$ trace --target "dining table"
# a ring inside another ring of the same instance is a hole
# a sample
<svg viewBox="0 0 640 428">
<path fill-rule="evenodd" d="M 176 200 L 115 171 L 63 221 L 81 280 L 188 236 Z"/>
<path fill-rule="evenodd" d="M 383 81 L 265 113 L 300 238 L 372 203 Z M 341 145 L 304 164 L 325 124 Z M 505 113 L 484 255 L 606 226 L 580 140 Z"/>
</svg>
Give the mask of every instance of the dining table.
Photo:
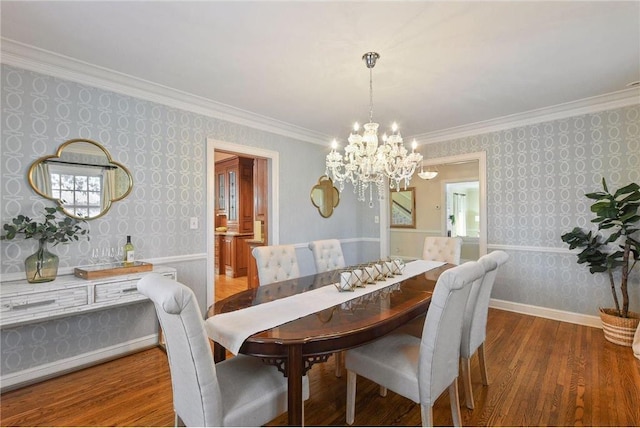
<svg viewBox="0 0 640 428">
<path fill-rule="evenodd" d="M 362 345 L 385 335 L 427 312 L 438 276 L 455 265 L 438 263 L 437 267 L 411 276 L 405 275 L 394 281 L 386 281 L 373 292 L 353 294 L 353 298 L 344 290 L 340 295 L 348 300 L 264 330 L 253 333 L 241 341 L 236 352 L 261 358 L 264 363 L 273 365 L 288 378 L 288 425 L 299 426 L 303 425 L 303 377 L 314 364 L 327 361 L 334 353 Z M 248 289 L 216 302 L 207 311 L 207 322 L 214 320 L 216 316 L 243 310 L 281 299 L 302 298 L 309 296 L 307 300 L 313 300 L 314 292 L 340 293 L 336 284 L 339 279 L 340 271 L 328 271 Z M 227 351 L 224 345 L 215 340 L 215 335 L 209 334 L 214 343 L 214 361 L 219 362 L 225 359 Z M 280 300 L 281 304 L 295 304 L 301 300 Z M 225 327 L 219 321 L 216 328 Z"/>
</svg>

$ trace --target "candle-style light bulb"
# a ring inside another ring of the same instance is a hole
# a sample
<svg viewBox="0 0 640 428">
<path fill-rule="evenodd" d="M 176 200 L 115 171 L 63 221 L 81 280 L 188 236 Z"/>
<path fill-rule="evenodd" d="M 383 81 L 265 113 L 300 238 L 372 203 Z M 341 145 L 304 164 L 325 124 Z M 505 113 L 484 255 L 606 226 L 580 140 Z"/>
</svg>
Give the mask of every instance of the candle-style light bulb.
<svg viewBox="0 0 640 428">
<path fill-rule="evenodd" d="M 331 144 L 331 146 L 332 150 L 336 150 L 338 146 L 337 140 L 335 139 L 334 138 Z"/>
<path fill-rule="evenodd" d="M 392 132 L 395 133 L 397 132 L 398 128 L 398 126 L 396 122 L 393 122 L 392 127 Z"/>
<path fill-rule="evenodd" d="M 384 134 L 383 133 L 382 139 L 384 143 L 385 141 L 385 144 L 388 138 L 386 133 Z"/>
<path fill-rule="evenodd" d="M 412 147 L 412 151 L 416 151 L 415 150 L 417 147 L 417 143 L 415 139 L 414 138 L 411 145 Z"/>
<path fill-rule="evenodd" d="M 355 122 L 353 126 L 353 130 L 356 134 L 359 130 L 359 126 L 358 122 Z"/>
</svg>

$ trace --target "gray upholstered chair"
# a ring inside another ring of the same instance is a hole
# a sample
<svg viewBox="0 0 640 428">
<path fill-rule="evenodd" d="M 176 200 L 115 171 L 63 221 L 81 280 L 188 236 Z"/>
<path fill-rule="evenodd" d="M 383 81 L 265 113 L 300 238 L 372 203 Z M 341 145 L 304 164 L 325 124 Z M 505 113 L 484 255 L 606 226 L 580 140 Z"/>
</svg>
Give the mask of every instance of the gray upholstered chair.
<svg viewBox="0 0 640 428">
<path fill-rule="evenodd" d="M 465 393 L 465 403 L 467 408 L 474 409 L 474 403 L 470 373 L 470 359 L 477 350 L 478 355 L 482 381 L 484 385 L 488 385 L 488 376 L 485 359 L 485 349 L 484 344 L 486 336 L 486 330 L 489 302 L 492 289 L 498 269 L 508 260 L 508 255 L 502 251 L 494 251 L 478 259 L 485 271 L 485 276 L 479 286 L 474 286 L 471 292 L 465 309 L 460 353 L 462 377 Z"/>
<path fill-rule="evenodd" d="M 433 414 L 432 407 L 437 398 L 448 388 L 454 425 L 459 426 L 461 422 L 457 383 L 463 317 L 462 317 L 473 283 L 482 281 L 484 270 L 478 262 L 469 262 L 443 272 L 437 281 L 424 325 L 422 337 L 418 338 L 408 334 L 392 333 L 366 345 L 346 351 L 345 364 L 347 371 L 347 401 L 346 420 L 348 424 L 354 423 L 356 385 L 357 373 L 421 405 L 422 425 L 433 426 Z"/>
<path fill-rule="evenodd" d="M 317 273 L 325 272 L 345 267 L 346 265 L 339 239 L 328 239 L 326 240 L 318 240 L 310 242 L 308 246 L 312 252 Z"/>
<path fill-rule="evenodd" d="M 458 265 L 460 264 L 460 258 L 462 242 L 462 238 L 456 237 L 452 238 L 448 237 L 426 237 L 424 241 L 422 260 L 440 261 Z M 425 318 L 423 314 L 398 329 L 399 332 L 411 334 L 417 337 L 421 337 Z"/>
<path fill-rule="evenodd" d="M 337 269 L 344 268 L 346 265 L 339 239 L 328 239 L 326 240 L 318 240 L 310 242 L 308 246 L 312 252 L 317 273 L 321 273 Z M 344 364 L 343 361 L 343 353 L 341 352 L 334 353 L 335 361 L 335 373 L 336 377 L 341 377 Z"/>
<path fill-rule="evenodd" d="M 294 245 L 279 245 L 275 246 L 266 246 L 256 247 L 251 251 L 256 261 L 260 286 L 263 285 L 295 278 L 300 276 L 300 272 Z"/>
<path fill-rule="evenodd" d="M 173 280 L 158 274 L 150 273 L 142 278 L 137 285 L 138 291 L 152 300 L 164 334 L 172 381 L 174 411 L 176 415 L 176 425 L 184 424 L 188 426 L 257 426 L 265 424 L 287 410 L 287 379 L 273 366 L 265 365 L 257 358 L 240 355 L 214 365 L 210 343 L 205 332 L 204 322 L 194 294 L 189 288 Z M 305 375 L 303 382 L 304 399 L 308 398 L 308 379 Z"/>
<path fill-rule="evenodd" d="M 426 237 L 424 241 L 422 259 L 425 260 L 441 261 L 457 265 L 460 264 L 460 256 L 462 243 L 462 239 L 459 237 Z"/>
</svg>

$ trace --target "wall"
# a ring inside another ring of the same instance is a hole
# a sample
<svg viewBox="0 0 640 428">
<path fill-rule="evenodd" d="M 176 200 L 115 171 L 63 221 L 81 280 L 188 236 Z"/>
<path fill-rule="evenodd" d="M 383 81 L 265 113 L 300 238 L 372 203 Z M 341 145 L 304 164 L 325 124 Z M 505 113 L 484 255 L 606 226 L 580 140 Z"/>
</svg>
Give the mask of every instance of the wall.
<svg viewBox="0 0 640 428">
<path fill-rule="evenodd" d="M 585 314 L 597 314 L 598 307 L 609 307 L 613 305 L 607 277 L 603 274 L 591 275 L 586 267 L 576 263 L 576 256 L 568 251 L 560 236 L 575 226 L 590 227 L 590 202 L 583 194 L 601 189 L 601 181 L 604 176 L 611 190 L 633 182 L 640 183 L 640 105 L 633 106 L 577 116 L 438 143 L 426 146 L 423 155 L 432 158 L 486 150 L 487 159 L 488 249 L 504 249 L 510 256 L 510 260 L 498 276 L 492 297 L 508 301 Z M 636 268 L 631 277 L 630 294 L 632 308 L 640 309 L 640 270 Z"/>
<path fill-rule="evenodd" d="M 56 247 L 62 268 L 88 264 L 91 247 L 122 246 L 126 235 L 132 235 L 138 258 L 157 259 L 205 253 L 206 196 L 205 146 L 207 137 L 277 151 L 280 156 L 280 243 L 296 243 L 328 237 L 351 238 L 362 236 L 378 238 L 378 231 L 371 221 L 359 219 L 365 212 L 350 192 L 343 192 L 339 206 L 331 219 L 323 219 L 309 201 L 310 190 L 324 172 L 324 157 L 330 148 L 304 142 L 189 112 L 9 66 L 2 65 L 2 158 L 0 169 L 2 180 L 0 217 L 3 223 L 20 213 L 38 218 L 43 207 L 52 204 L 35 194 L 26 181 L 26 170 L 36 158 L 53 153 L 62 142 L 72 138 L 86 138 L 96 140 L 109 150 L 113 158 L 127 166 L 133 173 L 134 187 L 132 194 L 123 201 L 116 202 L 105 216 L 89 222 L 91 241 Z M 2 259 L 0 273 L 5 274 L 23 271 L 23 259 L 35 250 L 33 241 L 2 241 Z M 189 217 L 198 217 L 201 230 L 189 230 Z M 204 260 L 200 269 L 204 279 Z"/>
<path fill-rule="evenodd" d="M 101 143 L 117 161 L 128 167 L 133 174 L 134 190 L 125 200 L 114 203 L 110 211 L 101 218 L 89 221 L 90 240 L 53 247 L 60 258 L 60 270 L 70 272 L 71 267 L 88 264 L 92 248 L 123 246 L 127 235 L 132 236 L 137 258 L 167 264 L 177 269 L 178 279 L 194 290 L 202 311 L 206 312 L 206 199 L 206 137 L 277 151 L 280 157 L 280 243 L 305 243 L 311 240 L 333 237 L 350 240 L 350 258 L 359 259 L 379 247 L 379 232 L 371 214 L 364 220 L 365 210 L 350 193 L 344 194 L 334 216 L 323 220 L 309 200 L 310 190 L 324 172 L 324 158 L 330 148 L 305 142 L 121 94 L 2 64 L 1 96 L 2 103 L 2 137 L 0 171 L 0 219 L 3 224 L 19 214 L 41 219 L 44 206 L 54 205 L 37 195 L 28 185 L 26 173 L 31 163 L 39 157 L 55 153 L 58 146 L 68 139 L 87 138 Z M 91 349 L 110 345 L 113 338 L 124 341 L 152 333 L 155 324 L 146 322 L 153 313 L 147 303 L 75 317 L 65 324 L 65 341 L 69 346 L 46 348 L 40 343 L 26 345 L 22 338 L 31 335 L 15 329 L 2 329 L 2 362 L 11 361 L 11 366 L 2 366 L 3 372 L 29 369 L 34 365 L 60 360 L 76 354 L 80 349 L 73 344 L 86 335 L 86 328 L 118 332 L 106 339 L 101 336 L 92 337 Z M 0 247 L 2 280 L 20 276 L 25 258 L 36 250 L 36 243 L 31 240 L 1 241 Z M 30 331 L 42 332 L 42 339 L 52 345 L 57 339 L 50 337 L 46 326 L 37 324 Z M 140 318 L 139 328 L 121 329 L 121 323 Z M 201 229 L 189 230 L 189 217 L 197 217 Z"/>
</svg>

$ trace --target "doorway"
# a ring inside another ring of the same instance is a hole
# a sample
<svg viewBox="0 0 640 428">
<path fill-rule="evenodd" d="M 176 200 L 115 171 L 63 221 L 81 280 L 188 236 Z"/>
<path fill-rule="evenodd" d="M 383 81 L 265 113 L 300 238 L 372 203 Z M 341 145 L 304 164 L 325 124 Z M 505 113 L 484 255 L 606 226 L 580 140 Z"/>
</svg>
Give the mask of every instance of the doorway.
<svg viewBox="0 0 640 428">
<path fill-rule="evenodd" d="M 479 225 L 480 221 L 479 212 L 479 181 L 465 181 L 461 182 L 445 182 L 445 208 L 447 236 L 454 237 L 479 237 Z"/>
<path fill-rule="evenodd" d="M 446 236 L 449 231 L 453 231 L 449 216 L 453 214 L 453 205 L 447 213 L 446 183 L 477 182 L 477 212 L 465 223 L 467 237 L 463 238 L 463 251 L 462 258 L 466 260 L 474 260 L 487 253 L 486 172 L 486 152 L 480 152 L 472 153 L 436 158 L 429 158 L 423 162 L 425 167 L 435 167 L 439 172 L 435 178 L 427 180 L 414 176 L 410 185 L 416 188 L 416 227 L 404 229 L 389 228 L 389 219 L 385 220 L 386 233 L 381 233 L 381 247 L 387 247 L 387 252 L 382 255 L 391 255 L 410 258 L 421 258 L 425 236 Z M 452 191 L 452 193 L 473 193 L 466 187 L 464 191 Z M 472 233 L 476 236 L 467 236 Z"/>
<path fill-rule="evenodd" d="M 215 196 L 216 192 L 215 155 L 216 151 L 231 153 L 247 157 L 266 159 L 268 180 L 266 204 L 266 210 L 268 214 L 269 226 L 268 241 L 270 245 L 276 245 L 279 241 L 279 216 L 278 195 L 279 153 L 274 151 L 254 147 L 219 141 L 212 138 L 207 138 L 207 210 L 206 227 L 207 239 L 207 283 L 213 285 L 207 288 L 207 302 L 209 306 L 214 303 L 216 294 L 215 249 L 216 238 L 215 233 Z"/>
</svg>

